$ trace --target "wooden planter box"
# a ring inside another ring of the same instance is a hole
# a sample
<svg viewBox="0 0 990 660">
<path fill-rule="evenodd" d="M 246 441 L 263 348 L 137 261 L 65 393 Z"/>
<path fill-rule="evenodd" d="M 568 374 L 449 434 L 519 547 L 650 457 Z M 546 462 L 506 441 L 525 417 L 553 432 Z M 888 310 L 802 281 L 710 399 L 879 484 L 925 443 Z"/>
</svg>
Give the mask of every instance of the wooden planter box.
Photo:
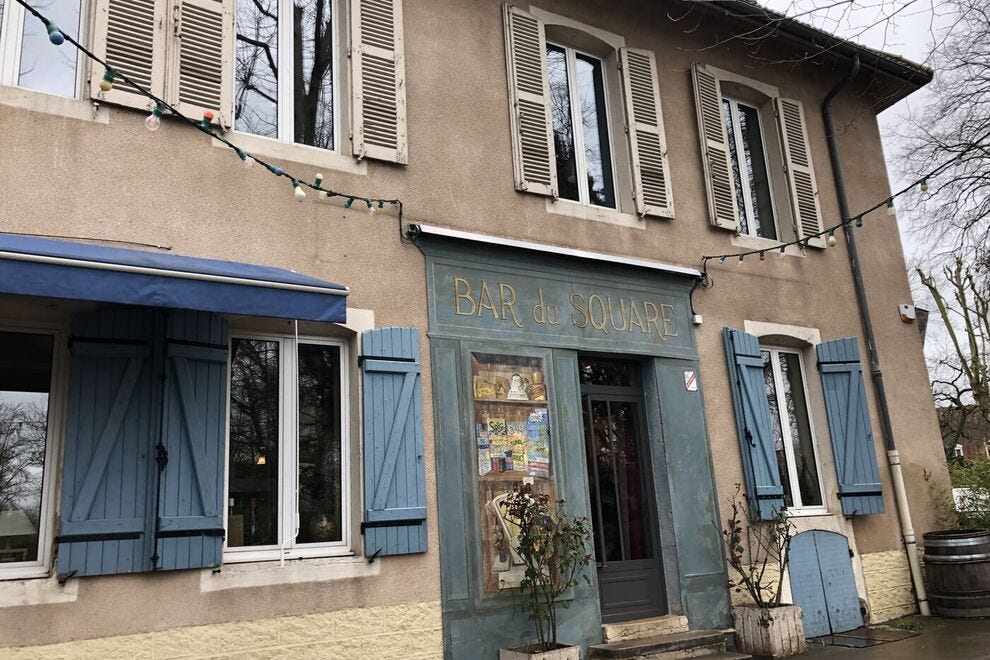
<svg viewBox="0 0 990 660">
<path fill-rule="evenodd" d="M 531 649 L 537 645 L 528 645 L 509 649 L 499 649 L 499 660 L 580 660 L 580 647 L 562 645 L 555 649 L 548 651 L 535 651 Z"/>
<path fill-rule="evenodd" d="M 803 627 L 801 606 L 796 605 L 786 605 L 776 608 L 758 608 L 754 606 L 733 606 L 736 645 L 740 651 L 754 655 L 776 658 L 794 655 L 806 652 L 807 648 Z"/>
</svg>

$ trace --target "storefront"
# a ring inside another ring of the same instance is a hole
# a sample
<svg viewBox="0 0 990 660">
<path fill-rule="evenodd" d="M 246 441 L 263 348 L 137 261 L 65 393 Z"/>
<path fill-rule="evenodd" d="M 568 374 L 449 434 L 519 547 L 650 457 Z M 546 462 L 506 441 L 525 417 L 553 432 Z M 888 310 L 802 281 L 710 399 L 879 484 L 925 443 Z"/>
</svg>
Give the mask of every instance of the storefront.
<svg viewBox="0 0 990 660">
<path fill-rule="evenodd" d="M 531 641 L 530 623 L 518 611 L 512 588 L 522 578 L 513 547 L 514 529 L 498 503 L 520 481 L 566 502 L 567 511 L 593 520 L 595 558 L 588 585 L 575 588 L 570 607 L 563 611 L 561 639 L 571 644 L 601 641 L 600 624 L 671 614 L 687 615 L 692 628 L 716 628 L 728 625 L 726 582 L 690 299 L 698 274 L 691 269 L 422 226 L 413 232 L 426 257 L 438 470 L 439 517 L 445 646 L 449 657 L 494 657 L 495 649 Z"/>
</svg>

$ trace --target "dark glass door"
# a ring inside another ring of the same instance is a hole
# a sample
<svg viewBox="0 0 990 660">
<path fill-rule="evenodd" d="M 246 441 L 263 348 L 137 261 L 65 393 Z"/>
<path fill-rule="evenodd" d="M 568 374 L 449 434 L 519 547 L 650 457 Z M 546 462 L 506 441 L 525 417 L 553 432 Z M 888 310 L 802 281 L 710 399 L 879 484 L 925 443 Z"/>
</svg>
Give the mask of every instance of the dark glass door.
<svg viewBox="0 0 990 660">
<path fill-rule="evenodd" d="M 603 622 L 613 622 L 649 617 L 666 613 L 656 522 L 657 518 L 652 483 L 652 470 L 643 414 L 643 399 L 638 364 L 634 362 L 582 357 L 580 362 L 583 412 L 598 580 Z"/>
</svg>

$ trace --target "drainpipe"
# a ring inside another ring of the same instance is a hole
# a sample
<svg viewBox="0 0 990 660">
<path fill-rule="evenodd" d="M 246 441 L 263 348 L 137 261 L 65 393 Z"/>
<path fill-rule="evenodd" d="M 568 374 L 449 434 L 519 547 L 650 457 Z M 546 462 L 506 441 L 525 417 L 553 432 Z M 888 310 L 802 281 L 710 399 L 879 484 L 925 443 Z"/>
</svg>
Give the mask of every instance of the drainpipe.
<svg viewBox="0 0 990 660">
<path fill-rule="evenodd" d="M 843 231 L 856 294 L 856 298 L 866 340 L 873 384 L 895 497 L 896 507 L 920 614 L 927 617 L 930 613 L 920 567 L 917 546 L 904 484 L 899 453 L 896 447 L 891 428 L 890 416 L 873 328 L 866 297 L 854 231 L 846 224 Z M 821 108 L 830 160 L 840 212 L 843 219 L 848 219 L 850 215 L 831 112 L 831 102 L 860 71 L 860 56 L 855 54 L 850 70 L 824 98 Z"/>
</svg>

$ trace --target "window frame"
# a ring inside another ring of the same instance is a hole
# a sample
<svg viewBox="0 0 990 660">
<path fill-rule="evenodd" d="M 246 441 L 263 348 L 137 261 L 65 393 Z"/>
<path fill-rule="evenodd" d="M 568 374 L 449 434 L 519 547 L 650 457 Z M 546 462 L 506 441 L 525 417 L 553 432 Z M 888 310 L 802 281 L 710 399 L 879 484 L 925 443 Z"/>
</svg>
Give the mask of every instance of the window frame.
<svg viewBox="0 0 990 660">
<path fill-rule="evenodd" d="M 276 117 L 277 137 L 271 137 L 237 129 L 236 100 L 237 79 L 236 72 L 237 25 L 236 20 L 237 2 L 251 2 L 251 0 L 235 0 L 234 39 L 235 57 L 231 58 L 232 82 L 235 92 L 231 124 L 233 132 L 237 134 L 311 150 L 321 153 L 342 154 L 340 122 L 341 118 L 340 105 L 341 90 L 340 67 L 341 29 L 340 0 L 327 0 L 331 8 L 331 32 L 333 41 L 331 71 L 333 90 L 333 149 L 294 142 L 294 113 L 292 107 L 295 81 L 293 73 L 295 44 L 293 39 L 292 20 L 282 20 L 287 11 L 290 18 L 295 0 L 278 0 L 277 58 L 278 80 Z M 286 77 L 283 71 L 288 71 L 292 85 L 280 84 Z"/>
<path fill-rule="evenodd" d="M 41 508 L 39 517 L 38 557 L 35 561 L 0 563 L 0 581 L 16 579 L 38 578 L 48 576 L 53 566 L 54 522 L 61 486 L 56 480 L 59 475 L 55 464 L 61 456 L 61 440 L 63 436 L 64 407 L 68 357 L 66 353 L 65 328 L 59 324 L 34 323 L 24 324 L 0 319 L 0 332 L 13 332 L 29 334 L 43 334 L 52 336 L 53 343 L 45 454 L 42 481 Z"/>
<path fill-rule="evenodd" d="M 785 458 L 788 469 L 788 475 L 780 475 L 781 481 L 786 477 L 789 482 L 792 499 L 796 502 L 801 499 L 800 487 L 797 481 L 793 442 L 790 436 L 790 424 L 785 422 L 786 411 L 782 404 L 786 400 L 783 390 L 783 382 L 779 354 L 784 353 L 796 355 L 802 379 L 802 387 L 807 413 L 807 420 L 815 465 L 817 473 L 819 493 L 822 505 L 809 505 L 797 504 L 784 508 L 788 515 L 792 516 L 829 514 L 823 480 L 818 445 L 808 389 L 807 371 L 804 366 L 804 355 L 800 349 L 761 343 L 760 350 L 769 352 L 774 381 L 774 388 L 778 403 L 777 407 L 778 421 L 782 432 Z"/>
<path fill-rule="evenodd" d="M 723 100 L 729 104 L 732 138 L 737 146 L 735 159 L 730 155 L 731 165 L 735 168 L 739 168 L 739 179 L 741 183 L 746 184 L 749 180 L 743 176 L 741 169 L 743 161 L 740 157 L 743 143 L 743 135 L 739 118 L 739 105 L 754 111 L 757 118 L 757 126 L 760 132 L 761 149 L 766 170 L 767 185 L 775 237 L 771 238 L 758 235 L 754 225 L 755 216 L 754 214 L 755 202 L 752 198 L 749 185 L 741 185 L 744 208 L 738 210 L 745 214 L 745 222 L 747 231 L 742 231 L 742 222 L 738 234 L 778 242 L 782 242 L 775 195 L 770 168 L 770 161 L 767 149 L 767 132 L 764 125 L 763 113 L 760 107 L 732 96 L 723 94 Z M 748 168 L 748 175 L 753 176 L 752 170 Z"/>
<path fill-rule="evenodd" d="M 351 509 L 353 498 L 350 489 L 351 448 L 350 429 L 350 361 L 347 341 L 342 338 L 288 333 L 243 331 L 231 329 L 228 343 L 227 404 L 226 417 L 224 467 L 224 529 L 228 530 L 230 462 L 230 382 L 232 358 L 232 344 L 234 339 L 252 339 L 278 342 L 279 348 L 279 412 L 278 533 L 280 543 L 275 545 L 228 547 L 226 533 L 222 550 L 222 563 L 235 563 L 341 556 L 353 555 L 351 532 Z M 339 392 L 341 459 L 341 540 L 321 543 L 296 544 L 298 509 L 298 344 L 312 344 L 338 347 L 340 357 Z M 293 433 L 296 442 L 290 447 L 287 441 Z"/>
<path fill-rule="evenodd" d="M 567 79 L 569 107 L 575 155 L 575 173 L 579 181 L 578 190 L 579 200 L 573 200 L 561 197 L 558 200 L 592 208 L 620 211 L 619 194 L 616 182 L 615 152 L 613 143 L 610 110 L 609 86 L 605 76 L 606 66 L 605 59 L 595 54 L 551 40 L 546 40 L 546 48 L 554 48 L 564 52 L 565 60 L 565 74 Z M 585 150 L 584 132 L 578 129 L 581 124 L 576 113 L 580 112 L 580 101 L 576 77 L 577 55 L 599 62 L 601 74 L 602 108 L 604 112 L 604 130 L 598 130 L 606 136 L 609 155 L 610 181 L 615 206 L 592 205 L 587 185 L 579 182 L 587 182 L 587 168 Z"/>
<path fill-rule="evenodd" d="M 50 97 L 79 100 L 83 98 L 88 71 L 87 61 L 81 51 L 75 50 L 74 89 L 72 95 L 63 95 L 21 86 L 18 81 L 20 73 L 20 66 L 23 37 L 23 27 L 25 18 L 30 16 L 23 6 L 14 0 L 6 0 L 0 18 L 0 86 L 7 86 Z M 79 0 L 79 24 L 70 34 L 83 44 L 87 43 L 91 3 L 86 0 Z"/>
</svg>

